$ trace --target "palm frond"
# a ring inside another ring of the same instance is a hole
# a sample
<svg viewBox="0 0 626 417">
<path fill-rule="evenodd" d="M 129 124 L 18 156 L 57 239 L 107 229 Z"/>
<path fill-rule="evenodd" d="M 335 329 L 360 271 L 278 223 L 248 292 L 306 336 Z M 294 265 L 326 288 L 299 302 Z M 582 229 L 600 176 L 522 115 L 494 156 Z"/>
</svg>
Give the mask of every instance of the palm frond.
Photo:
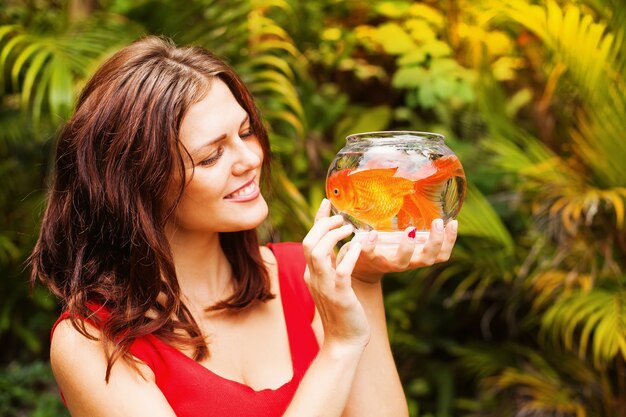
<svg viewBox="0 0 626 417">
<path fill-rule="evenodd" d="M 593 286 L 593 277 L 588 273 L 584 273 L 580 274 L 575 271 L 568 271 L 556 269 L 550 269 L 545 271 L 539 271 L 529 278 L 528 283 L 535 296 L 532 302 L 532 311 L 536 313 L 541 309 L 544 308 L 556 298 L 562 295 L 568 295 L 575 291 L 581 290 L 585 293 L 589 292 Z"/>
<path fill-rule="evenodd" d="M 544 6 L 534 5 L 522 0 L 497 1 L 500 10 L 506 14 L 508 18 L 519 23 L 536 34 L 546 45 L 554 51 L 572 73 L 578 85 L 582 87 L 588 98 L 594 97 L 602 86 L 606 86 L 606 65 L 611 64 L 610 60 L 614 55 L 615 37 L 607 28 L 607 24 L 600 22 L 594 22 L 592 16 L 583 12 L 577 5 L 572 5 L 562 8 L 553 0 L 548 0 Z"/>
<path fill-rule="evenodd" d="M 511 254 L 514 249 L 514 241 L 500 218 L 487 199 L 478 189 L 471 185 L 467 187 L 466 197 L 458 217 L 460 226 L 459 234 L 488 239 L 494 243 L 494 247 L 501 247 L 505 254 Z"/>
<path fill-rule="evenodd" d="M 545 7 L 530 4 L 521 0 L 515 0 L 504 2 L 497 2 L 499 10 L 504 12 L 510 20 L 517 22 L 536 34 L 554 55 L 558 65 L 564 65 L 569 76 L 583 95 L 583 107 L 579 113 L 577 127 L 571 133 L 577 152 L 593 171 L 601 187 L 613 187 L 626 185 L 626 145 L 623 139 L 624 123 L 626 119 L 626 88 L 623 70 L 626 66 L 626 57 L 624 53 L 624 31 L 623 26 L 614 27 L 612 32 L 605 22 L 597 22 L 579 6 L 571 5 L 561 7 L 553 0 L 548 1 Z"/>
<path fill-rule="evenodd" d="M 601 289 L 595 289 L 587 293 L 579 291 L 562 297 L 554 303 L 542 317 L 541 327 L 543 336 L 549 337 L 556 342 L 560 340 L 566 349 L 572 350 L 577 346 L 579 355 L 585 358 L 589 346 L 594 364 L 598 367 L 603 367 L 615 360 L 618 355 L 626 359 L 626 296 L 621 292 L 609 291 Z"/>
<path fill-rule="evenodd" d="M 492 376 L 498 374 L 515 362 L 517 355 L 513 352 L 500 346 L 493 344 L 481 342 L 477 342 L 463 346 L 453 346 L 450 350 L 457 359 L 461 367 L 472 375 L 479 379 Z"/>
<path fill-rule="evenodd" d="M 10 91 L 20 92 L 23 111 L 29 112 L 37 122 L 45 111 L 50 113 L 53 121 L 58 121 L 69 114 L 73 106 L 74 89 L 78 81 L 84 78 L 91 64 L 116 45 L 127 42 L 131 38 L 130 31 L 124 26 L 125 30 L 121 30 L 120 22 L 115 19 L 101 21 L 95 20 L 82 22 L 68 28 L 66 32 L 56 35 L 36 35 L 21 27 L 13 25 L 0 27 L 0 76 L 7 77 Z M 0 79 L 0 85 L 8 83 Z"/>
<path fill-rule="evenodd" d="M 623 132 L 626 127 L 626 88 L 619 89 L 613 84 L 606 92 L 603 101 L 591 103 L 584 113 L 579 114 L 578 128 L 571 135 L 577 152 L 581 157 L 593 170 L 598 184 L 606 188 L 626 186 L 626 143 Z"/>
<path fill-rule="evenodd" d="M 305 115 L 296 85 L 297 79 L 302 77 L 307 66 L 306 61 L 287 32 L 281 27 L 280 22 L 269 16 L 269 5 L 264 5 L 252 11 L 249 17 L 250 39 L 249 47 L 250 51 L 248 62 L 243 68 L 245 72 L 245 78 L 252 91 L 259 99 L 262 104 L 261 109 L 271 125 L 275 127 L 279 133 L 285 134 L 284 126 L 291 130 L 290 135 L 298 141 L 302 147 L 305 134 Z M 279 2 L 280 10 L 286 13 L 290 13 L 290 6 L 285 2 Z"/>
<path fill-rule="evenodd" d="M 514 368 L 509 368 L 496 377 L 489 378 L 495 390 L 501 390 L 509 388 L 516 388 L 519 400 L 517 407 L 518 412 L 525 415 L 541 414 L 572 415 L 579 417 L 586 417 L 587 413 L 583 402 L 579 400 L 580 395 L 572 390 L 564 387 L 562 382 L 543 373 L 530 369 L 522 371 Z"/>
<path fill-rule="evenodd" d="M 574 237 L 583 228 L 591 228 L 600 219 L 613 218 L 615 227 L 619 230 L 624 228 L 624 203 L 626 199 L 623 187 L 618 186 L 604 189 L 593 182 L 596 177 L 589 175 L 589 169 L 576 159 L 565 159 L 555 153 L 539 140 L 523 130 L 509 119 L 504 111 L 504 97 L 499 87 L 484 77 L 480 82 L 484 93 L 480 105 L 489 116 L 487 120 L 490 130 L 489 138 L 481 144 L 492 156 L 491 162 L 500 169 L 516 178 L 520 191 L 525 192 L 532 201 L 532 212 L 538 224 L 550 226 L 547 230 L 555 237 L 563 231 Z M 624 179 L 615 177 L 624 169 L 619 155 L 623 143 L 616 144 L 619 118 L 600 125 L 603 129 L 611 129 L 612 137 L 608 134 L 599 136 L 595 142 L 583 141 L 580 135 L 573 137 L 578 139 L 579 149 L 584 149 L 587 157 L 583 158 L 584 163 L 598 168 L 598 174 L 603 169 L 617 181 L 624 183 Z"/>
</svg>

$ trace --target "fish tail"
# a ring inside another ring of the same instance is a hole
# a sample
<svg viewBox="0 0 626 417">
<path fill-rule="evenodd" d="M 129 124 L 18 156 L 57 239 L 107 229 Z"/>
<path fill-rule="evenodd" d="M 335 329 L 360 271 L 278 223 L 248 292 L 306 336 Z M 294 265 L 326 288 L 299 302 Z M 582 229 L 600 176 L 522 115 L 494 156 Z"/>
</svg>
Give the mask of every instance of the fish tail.
<svg viewBox="0 0 626 417">
<path fill-rule="evenodd" d="M 464 176 L 463 169 L 457 157 L 453 155 L 448 155 L 433 161 L 432 165 L 437 169 L 432 175 L 415 181 L 414 184 L 413 192 L 405 197 L 403 206 L 401 210 L 398 214 L 398 224 L 400 228 L 405 228 L 409 226 L 413 226 L 419 229 L 428 229 L 434 219 L 443 217 L 443 210 L 441 198 L 441 193 L 447 181 L 456 176 Z"/>
<path fill-rule="evenodd" d="M 414 214 L 411 213 L 417 213 L 417 209 L 412 203 L 408 197 L 405 197 L 404 202 L 402 209 L 398 212 L 397 217 L 398 230 L 403 230 L 410 226 L 413 226 L 417 228 L 422 228 L 415 223 L 422 218 L 414 219 Z"/>
<path fill-rule="evenodd" d="M 455 155 L 447 155 L 432 162 L 432 165 L 436 168 L 436 172 L 429 176 L 415 181 L 416 189 L 425 187 L 426 186 L 439 183 L 455 176 L 464 176 L 464 172 L 459 160 Z"/>
<path fill-rule="evenodd" d="M 442 217 L 443 213 L 442 214 L 441 204 L 436 201 L 427 193 L 417 193 L 406 196 L 402 209 L 398 214 L 398 224 L 399 228 L 403 229 L 409 226 L 413 226 L 419 229 L 429 229 L 431 224 L 434 219 Z"/>
</svg>

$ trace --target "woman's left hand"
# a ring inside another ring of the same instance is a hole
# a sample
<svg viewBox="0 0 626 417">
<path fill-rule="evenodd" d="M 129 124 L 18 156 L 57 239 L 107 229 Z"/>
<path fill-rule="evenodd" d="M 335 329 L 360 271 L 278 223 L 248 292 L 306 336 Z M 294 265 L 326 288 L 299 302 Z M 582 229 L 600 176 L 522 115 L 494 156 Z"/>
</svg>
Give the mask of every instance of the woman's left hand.
<svg viewBox="0 0 626 417">
<path fill-rule="evenodd" d="M 360 256 L 354 268 L 352 275 L 353 279 L 371 283 L 379 282 L 384 274 L 390 272 L 399 272 L 432 265 L 449 259 L 457 237 L 458 222 L 452 219 L 444 228 L 443 219 L 435 219 L 432 223 L 428 239 L 422 246 L 415 240 L 415 228 L 407 228 L 396 251 L 391 251 L 376 245 L 377 237 L 377 232 L 372 231 L 360 242 L 362 247 Z M 338 255 L 338 261 L 350 247 L 351 242 L 343 246 Z"/>
</svg>

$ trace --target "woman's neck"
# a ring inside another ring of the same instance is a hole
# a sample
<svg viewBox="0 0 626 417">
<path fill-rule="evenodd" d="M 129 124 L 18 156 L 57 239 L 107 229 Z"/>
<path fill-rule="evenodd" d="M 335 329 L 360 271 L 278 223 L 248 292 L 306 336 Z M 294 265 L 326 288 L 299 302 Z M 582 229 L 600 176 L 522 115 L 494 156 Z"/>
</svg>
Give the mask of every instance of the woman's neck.
<svg viewBox="0 0 626 417">
<path fill-rule="evenodd" d="M 233 291 L 232 268 L 220 246 L 218 233 L 186 234 L 173 232 L 168 235 L 171 248 L 178 281 L 186 304 L 189 302 L 199 308 L 205 308 L 229 297 Z"/>
</svg>

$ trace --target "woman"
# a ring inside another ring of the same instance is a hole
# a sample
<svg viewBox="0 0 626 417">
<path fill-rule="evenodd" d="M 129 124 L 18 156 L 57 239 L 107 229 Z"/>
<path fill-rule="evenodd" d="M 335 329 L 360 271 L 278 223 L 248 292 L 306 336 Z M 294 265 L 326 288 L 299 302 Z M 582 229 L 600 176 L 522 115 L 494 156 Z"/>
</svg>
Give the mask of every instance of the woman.
<svg viewBox="0 0 626 417">
<path fill-rule="evenodd" d="M 266 218 L 268 207 L 259 189 L 262 175 L 267 175 L 270 152 L 267 135 L 248 90 L 228 66 L 201 48 L 178 48 L 161 38 L 147 37 L 123 49 L 103 64 L 84 88 L 73 116 L 60 133 L 54 178 L 38 241 L 32 256 L 33 280 L 39 279 L 63 302 L 64 312 L 51 332 L 51 365 L 72 416 L 403 416 L 407 409 L 387 337 L 380 282 L 383 272 L 404 270 L 447 260 L 456 238 L 456 222 L 434 221 L 430 239 L 422 250 L 416 250 L 409 229 L 395 256 L 377 253 L 375 232 L 365 242 L 346 245 L 334 261 L 334 246 L 353 232 L 338 216 L 330 217 L 330 205 L 325 199 L 302 245 L 285 243 L 259 247 L 254 229 Z"/>
</svg>

